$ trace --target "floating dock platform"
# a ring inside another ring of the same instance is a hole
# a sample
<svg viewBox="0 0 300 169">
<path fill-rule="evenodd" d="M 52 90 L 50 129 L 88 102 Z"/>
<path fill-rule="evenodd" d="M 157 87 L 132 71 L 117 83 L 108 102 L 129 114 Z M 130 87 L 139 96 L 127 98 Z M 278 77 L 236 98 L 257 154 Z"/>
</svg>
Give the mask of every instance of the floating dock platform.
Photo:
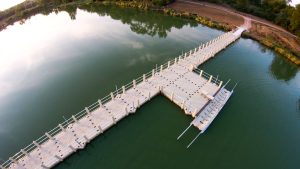
<svg viewBox="0 0 300 169">
<path fill-rule="evenodd" d="M 195 117 L 190 126 L 196 126 L 202 134 L 212 122 L 233 92 L 226 90 L 221 81 L 196 67 L 213 57 L 222 50 L 239 38 L 244 30 L 244 28 L 237 28 L 239 29 L 224 34 L 184 54 L 179 56 L 156 68 L 129 83 L 125 85 L 89 106 L 85 108 L 42 136 L 0 165 L 0 169 L 47 169 L 52 167 L 59 163 L 76 151 L 83 148 L 93 139 L 114 125 L 119 121 L 130 114 L 134 114 L 140 106 L 149 101 L 158 94 L 162 94 L 168 98 L 183 109 L 186 114 Z"/>
</svg>

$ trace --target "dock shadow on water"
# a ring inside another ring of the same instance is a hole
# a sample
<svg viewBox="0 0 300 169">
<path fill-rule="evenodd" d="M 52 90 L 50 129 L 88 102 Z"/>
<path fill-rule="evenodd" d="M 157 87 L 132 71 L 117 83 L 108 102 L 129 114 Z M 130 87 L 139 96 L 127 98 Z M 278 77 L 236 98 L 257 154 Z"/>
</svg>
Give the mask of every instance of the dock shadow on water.
<svg viewBox="0 0 300 169">
<path fill-rule="evenodd" d="M 104 96 L 115 89 L 115 85 L 120 86 L 129 82 L 146 72 L 185 51 L 222 34 L 222 32 L 199 25 L 192 21 L 166 16 L 156 12 L 97 5 L 73 5 L 53 8 L 43 11 L 43 15 L 33 15 L 22 25 L 15 24 L 0 33 L 0 40 L 3 46 L 0 63 L 7 63 L 15 66 L 7 73 L 0 76 L 0 86 L 5 86 L 0 94 L 0 158 L 6 159 L 63 120 L 62 116 L 69 117 L 91 103 Z M 140 108 L 136 113 L 129 116 L 91 142 L 85 149 L 74 154 L 54 168 L 124 169 L 122 168 L 139 169 L 168 168 L 177 169 L 188 168 L 270 168 L 274 169 L 285 168 L 299 168 L 300 149 L 298 145 L 300 141 L 300 123 L 298 109 L 300 90 L 300 76 L 299 69 L 293 67 L 268 49 L 249 39 L 240 39 L 213 59 L 204 64 L 201 68 L 223 80 L 230 79 L 239 83 L 235 93 L 205 133 L 199 137 L 190 149 L 186 149 L 187 144 L 199 133 L 192 127 L 178 142 L 175 138 L 190 124 L 191 117 L 185 115 L 181 109 L 162 96 L 158 96 Z M 36 29 L 35 34 L 41 37 L 35 44 L 31 27 Z M 13 53 L 15 46 L 23 47 L 29 50 L 18 49 L 23 53 Z M 16 37 L 10 36 L 15 31 L 23 32 Z M 17 62 L 10 62 L 7 58 L 17 58 Z M 4 41 L 6 35 L 11 40 Z M 46 31 L 40 35 L 41 29 Z M 261 48 L 267 51 L 262 53 Z"/>
</svg>

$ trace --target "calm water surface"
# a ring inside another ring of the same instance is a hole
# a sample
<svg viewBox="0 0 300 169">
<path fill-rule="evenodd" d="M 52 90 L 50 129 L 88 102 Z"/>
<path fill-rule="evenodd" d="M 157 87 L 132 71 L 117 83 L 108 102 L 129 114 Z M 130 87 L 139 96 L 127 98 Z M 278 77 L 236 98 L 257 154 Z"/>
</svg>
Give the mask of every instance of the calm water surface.
<svg viewBox="0 0 300 169">
<path fill-rule="evenodd" d="M 191 21 L 167 16 L 157 13 L 112 7 L 94 6 L 81 6 L 79 10 L 72 6 L 60 12 L 44 12 L 48 15 L 37 14 L 21 25 L 16 23 L 0 33 L 0 158 L 5 160 L 62 121 L 113 90 L 135 78 L 185 51 L 222 34 L 223 32 L 205 27 Z M 179 142 L 175 139 L 193 118 L 185 115 L 181 109 L 162 96 L 157 97 L 143 106 L 133 115 L 126 118 L 92 142 L 83 150 L 76 153 L 55 168 L 60 169 L 117 169 L 190 168 L 247 168 L 298 169 L 300 153 L 300 73 L 298 68 L 273 52 L 251 40 L 240 39 L 200 68 L 224 80 L 231 79 L 239 84 L 233 96 L 206 132 L 193 145 L 189 150 L 185 148 L 198 132 L 192 128 Z"/>
</svg>

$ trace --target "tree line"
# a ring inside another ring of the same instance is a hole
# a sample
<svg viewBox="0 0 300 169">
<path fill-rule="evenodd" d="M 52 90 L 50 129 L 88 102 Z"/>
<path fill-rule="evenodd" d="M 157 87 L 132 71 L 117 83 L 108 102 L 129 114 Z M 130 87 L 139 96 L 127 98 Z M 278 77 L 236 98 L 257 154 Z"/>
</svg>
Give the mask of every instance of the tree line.
<svg viewBox="0 0 300 169">
<path fill-rule="evenodd" d="M 296 35 L 300 37 L 300 4 L 295 7 L 290 6 L 289 3 L 292 0 L 201 0 L 214 3 L 225 4 L 229 5 L 237 10 L 252 14 L 259 17 L 266 19 L 286 29 Z M 104 1 L 102 0 L 35 0 L 39 6 L 43 6 L 50 3 L 54 4 L 67 3 L 76 1 L 87 2 Z M 138 2 L 149 2 L 155 5 L 162 6 L 170 3 L 175 0 L 141 0 Z M 0 16 L 7 17 L 9 12 L 2 12 Z M 15 13 L 19 13 L 16 11 L 22 11 L 16 6 L 14 10 L 9 11 L 13 14 L 11 11 L 15 11 Z M 132 0 L 109 0 L 112 1 L 134 1 Z"/>
<path fill-rule="evenodd" d="M 300 37 L 300 4 L 299 4 L 295 7 L 289 5 L 289 4 L 291 0 L 202 0 L 204 1 L 223 4 L 227 4 L 236 9 L 240 11 L 246 12 L 273 22 L 274 23 L 281 26 Z"/>
</svg>

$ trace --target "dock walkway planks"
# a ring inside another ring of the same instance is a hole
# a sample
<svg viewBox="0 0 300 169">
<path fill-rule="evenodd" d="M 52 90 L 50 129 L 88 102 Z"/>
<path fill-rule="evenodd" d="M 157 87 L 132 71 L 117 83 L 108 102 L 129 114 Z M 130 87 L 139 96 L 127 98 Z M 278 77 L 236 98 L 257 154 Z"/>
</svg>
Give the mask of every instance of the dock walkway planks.
<svg viewBox="0 0 300 169">
<path fill-rule="evenodd" d="M 137 109 L 152 98 L 161 93 L 183 109 L 186 114 L 191 115 L 196 118 L 190 123 L 204 132 L 209 125 L 213 120 L 229 98 L 232 92 L 227 91 L 222 85 L 223 82 L 201 70 L 196 69 L 198 66 L 214 56 L 241 36 L 241 34 L 245 29 L 241 27 L 236 30 L 226 33 L 166 63 L 126 85 L 110 94 L 78 113 L 48 132 L 28 146 L 23 149 L 1 165 L 0 169 L 40 169 L 51 168 L 79 149 L 83 149 L 90 141 L 111 127 L 119 121 L 130 114 L 135 113 Z"/>
</svg>

